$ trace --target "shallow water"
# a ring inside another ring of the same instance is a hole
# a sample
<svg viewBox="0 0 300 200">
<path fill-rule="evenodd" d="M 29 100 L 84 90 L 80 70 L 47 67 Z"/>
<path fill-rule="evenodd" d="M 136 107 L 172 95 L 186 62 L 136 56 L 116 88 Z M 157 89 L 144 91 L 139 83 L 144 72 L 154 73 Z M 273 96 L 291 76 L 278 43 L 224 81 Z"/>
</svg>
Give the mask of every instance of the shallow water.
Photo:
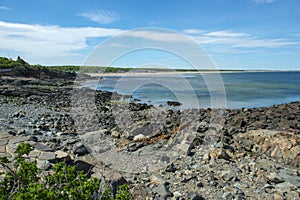
<svg viewBox="0 0 300 200">
<path fill-rule="evenodd" d="M 206 108 L 210 107 L 245 108 L 269 106 L 275 104 L 286 103 L 294 101 L 300 101 L 300 72 L 242 72 L 244 73 L 198 74 L 193 73 L 189 74 L 183 74 L 179 73 L 167 75 L 153 75 L 129 76 L 125 74 L 118 76 L 105 76 L 98 82 L 90 82 L 85 85 L 100 90 L 116 91 L 122 94 L 127 94 L 132 95 L 132 99 L 138 99 L 144 102 L 152 104 L 157 106 L 160 105 L 166 106 L 166 101 L 179 101 L 183 104 L 179 108 Z"/>
</svg>

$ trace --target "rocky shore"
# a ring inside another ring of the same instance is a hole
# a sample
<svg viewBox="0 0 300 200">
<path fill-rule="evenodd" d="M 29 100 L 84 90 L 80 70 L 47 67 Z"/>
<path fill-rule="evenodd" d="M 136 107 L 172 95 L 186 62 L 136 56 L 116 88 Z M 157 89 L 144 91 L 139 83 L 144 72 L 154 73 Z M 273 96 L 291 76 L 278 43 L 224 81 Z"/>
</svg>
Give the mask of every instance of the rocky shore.
<svg viewBox="0 0 300 200">
<path fill-rule="evenodd" d="M 91 175 L 105 180 L 114 187 L 128 182 L 135 199 L 236 199 L 240 200 L 245 199 L 300 199 L 300 102 L 277 105 L 265 108 L 241 109 L 230 110 L 226 109 L 174 110 L 167 110 L 149 105 L 129 101 L 127 96 L 105 91 L 95 91 L 88 88 L 82 88 L 72 80 L 54 79 L 20 78 L 7 77 L 0 77 L 0 156 L 12 157 L 17 144 L 25 141 L 30 143 L 36 148 L 28 156 L 38 164 L 39 168 L 46 172 L 50 170 L 53 163 L 61 161 L 76 165 L 78 170 L 83 170 Z"/>
</svg>

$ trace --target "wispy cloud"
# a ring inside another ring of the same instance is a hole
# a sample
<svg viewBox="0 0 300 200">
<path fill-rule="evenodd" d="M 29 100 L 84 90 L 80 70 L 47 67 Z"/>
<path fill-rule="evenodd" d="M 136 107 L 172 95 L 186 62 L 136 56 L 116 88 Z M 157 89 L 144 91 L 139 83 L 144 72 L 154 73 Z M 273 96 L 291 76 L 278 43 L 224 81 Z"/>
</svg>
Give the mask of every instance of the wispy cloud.
<svg viewBox="0 0 300 200">
<path fill-rule="evenodd" d="M 183 30 L 183 33 L 188 34 L 199 34 L 205 32 L 203 30 L 195 29 L 187 29 Z"/>
<path fill-rule="evenodd" d="M 0 10 L 8 11 L 12 9 L 11 8 L 4 6 L 0 6 Z"/>
<path fill-rule="evenodd" d="M 269 4 L 274 2 L 277 0 L 251 0 L 255 3 L 260 4 Z"/>
<path fill-rule="evenodd" d="M 12 55 L 10 56 L 20 55 L 25 57 L 29 61 L 33 63 L 39 62 L 41 64 L 65 64 L 80 63 L 95 45 L 88 42 L 97 39 L 97 41 L 123 33 L 122 36 L 132 38 L 132 41 L 141 42 L 145 42 L 145 44 L 153 44 L 152 41 L 159 43 L 167 43 L 167 45 L 180 45 L 181 48 L 193 43 L 202 45 L 211 50 L 210 53 L 216 52 L 226 54 L 231 54 L 236 51 L 245 52 L 257 52 L 264 50 L 289 51 L 289 48 L 298 48 L 300 45 L 299 37 L 277 38 L 272 38 L 253 35 L 248 33 L 238 32 L 231 30 L 224 30 L 210 31 L 204 30 L 198 31 L 184 31 L 192 40 L 179 33 L 168 31 L 161 31 L 154 29 L 139 30 L 123 32 L 126 30 L 117 29 L 88 27 L 70 27 L 50 26 L 35 24 L 12 23 L 8 22 L 0 21 L 0 54 L 3 56 Z M 115 48 L 128 48 L 127 44 L 120 43 L 117 42 L 109 44 Z"/>
<path fill-rule="evenodd" d="M 81 13 L 78 15 L 87 18 L 92 21 L 102 24 L 109 24 L 119 20 L 120 19 L 119 14 L 114 11 L 106 10 L 99 10 L 101 11 L 87 12 Z"/>
<path fill-rule="evenodd" d="M 240 37 L 249 36 L 249 34 L 236 32 L 226 31 L 228 30 L 224 30 L 220 31 L 217 31 L 211 32 L 204 34 L 205 36 L 220 37 Z"/>
<path fill-rule="evenodd" d="M 290 46 L 296 46 L 300 45 L 300 42 L 296 40 L 293 40 L 289 38 L 262 38 L 246 33 L 236 32 L 225 30 L 222 30 L 218 31 L 208 32 L 196 35 L 189 35 L 196 41 L 200 43 L 198 44 L 211 45 L 222 45 L 227 47 L 228 48 L 278 48 Z"/>
<path fill-rule="evenodd" d="M 87 27 L 70 27 L 66 28 L 58 26 L 44 26 L 35 24 L 35 25 L 16 23 L 11 23 L 0 21 L 0 42 L 1 40 L 0 51 L 2 54 L 6 52 L 15 52 L 30 59 L 31 62 L 41 61 L 45 64 L 56 64 L 54 63 L 69 64 L 74 63 L 74 58 L 79 64 L 85 55 L 80 54 L 80 51 L 84 51 L 89 47 L 87 43 L 87 38 L 104 38 L 116 35 L 123 30 L 117 29 L 99 28 Z"/>
</svg>

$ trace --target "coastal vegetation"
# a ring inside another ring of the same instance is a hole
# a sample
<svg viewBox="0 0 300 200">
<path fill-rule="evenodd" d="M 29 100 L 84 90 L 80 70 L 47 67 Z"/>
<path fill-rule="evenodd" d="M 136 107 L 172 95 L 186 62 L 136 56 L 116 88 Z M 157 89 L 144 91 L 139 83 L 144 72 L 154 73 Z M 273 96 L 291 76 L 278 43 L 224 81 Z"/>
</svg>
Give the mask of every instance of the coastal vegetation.
<svg viewBox="0 0 300 200">
<path fill-rule="evenodd" d="M 114 199 L 111 195 L 111 189 L 107 186 L 104 187 L 103 191 L 100 190 L 100 179 L 89 177 L 81 171 L 77 171 L 75 166 L 69 166 L 62 162 L 54 164 L 52 169 L 52 173 L 47 175 L 43 174 L 38 168 L 36 162 L 30 162 L 26 157 L 34 147 L 28 143 L 22 143 L 17 146 L 15 153 L 16 154 L 15 158 L 11 161 L 6 157 L 0 157 L 0 165 L 7 171 L 3 175 L 0 181 L 0 199 L 76 199 L 90 199 L 113 200 L 113 199 L 124 200 L 130 199 L 131 195 L 128 189 L 128 185 L 121 185 L 117 191 Z"/>
<path fill-rule="evenodd" d="M 144 68 L 122 67 L 100 66 L 77 66 L 73 65 L 51 66 L 44 66 L 36 64 L 37 65 L 31 65 L 23 60 L 21 57 L 18 57 L 17 60 L 10 59 L 5 57 L 0 57 L 0 72 L 4 69 L 12 69 L 26 67 L 33 70 L 48 70 L 58 72 L 67 72 L 94 73 L 125 73 L 130 71 L 137 72 L 169 72 L 173 71 L 184 72 L 190 72 L 199 71 L 199 69 L 183 69 L 149 68 Z M 213 71 L 215 70 L 207 69 L 201 69 L 201 71 Z M 216 70 L 219 71 L 234 71 L 232 70 Z M 242 70 L 233 70 L 236 71 L 244 71 Z"/>
</svg>

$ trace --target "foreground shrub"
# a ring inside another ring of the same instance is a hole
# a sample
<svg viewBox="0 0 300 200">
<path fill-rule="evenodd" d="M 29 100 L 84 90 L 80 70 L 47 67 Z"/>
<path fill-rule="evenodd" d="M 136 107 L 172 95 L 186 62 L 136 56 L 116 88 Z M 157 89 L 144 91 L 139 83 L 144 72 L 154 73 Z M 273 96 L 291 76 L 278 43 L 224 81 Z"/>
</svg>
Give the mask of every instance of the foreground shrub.
<svg viewBox="0 0 300 200">
<path fill-rule="evenodd" d="M 25 143 L 21 143 L 17 148 L 15 152 L 17 156 L 10 162 L 7 157 L 0 157 L 0 164 L 5 168 L 5 172 L 0 179 L 0 199 L 14 199 L 18 200 L 25 199 L 88 199 L 114 200 L 111 196 L 111 188 L 105 187 L 104 191 L 100 191 L 100 180 L 95 178 L 89 178 L 81 171 L 76 170 L 75 166 L 70 166 L 63 163 L 58 163 L 53 166 L 51 175 L 43 175 L 41 171 L 37 167 L 36 163 L 28 161 L 23 157 L 32 150 L 32 145 Z M 129 191 L 128 185 L 121 185 L 118 189 L 114 199 L 123 200 L 131 199 L 132 197 Z"/>
</svg>

